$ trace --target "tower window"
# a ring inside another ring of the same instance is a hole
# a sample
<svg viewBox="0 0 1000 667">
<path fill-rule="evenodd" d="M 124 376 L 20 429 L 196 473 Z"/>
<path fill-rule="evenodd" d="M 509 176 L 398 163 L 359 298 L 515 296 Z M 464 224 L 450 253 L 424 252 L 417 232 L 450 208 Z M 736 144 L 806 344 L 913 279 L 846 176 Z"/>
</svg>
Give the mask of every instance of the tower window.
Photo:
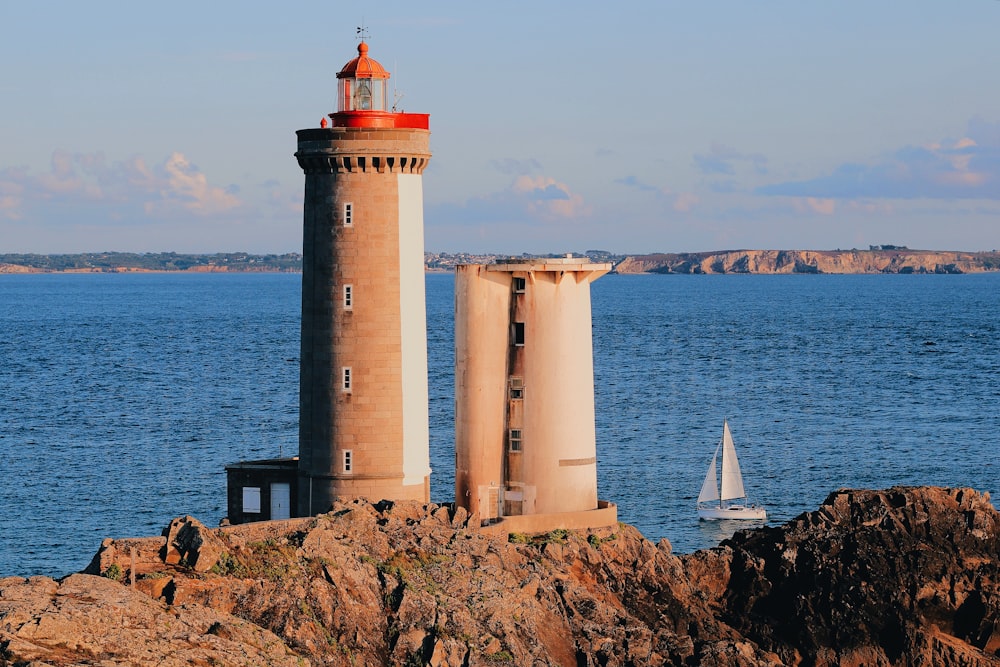
<svg viewBox="0 0 1000 667">
<path fill-rule="evenodd" d="M 525 326 L 523 322 L 515 322 L 513 325 L 513 341 L 515 346 L 523 346 L 525 343 Z"/>
<path fill-rule="evenodd" d="M 345 393 L 350 393 L 352 389 L 352 371 L 350 367 L 342 367 L 342 391 Z"/>
<path fill-rule="evenodd" d="M 524 398 L 524 391 L 523 378 L 519 377 L 511 377 L 509 382 L 510 388 L 510 400 L 519 400 Z"/>
<path fill-rule="evenodd" d="M 509 429 L 509 448 L 511 452 L 522 452 L 522 429 Z"/>
<path fill-rule="evenodd" d="M 343 226 L 347 227 L 351 227 L 353 224 L 353 204 L 349 202 L 343 204 Z"/>
<path fill-rule="evenodd" d="M 353 450 L 344 450 L 342 454 L 343 472 L 346 473 L 351 473 L 353 469 Z"/>
<path fill-rule="evenodd" d="M 525 293 L 526 285 L 526 279 L 523 277 L 516 277 L 516 275 L 513 279 L 513 289 L 514 293 L 519 294 Z"/>
<path fill-rule="evenodd" d="M 346 310 L 351 310 L 353 305 L 353 288 L 351 284 L 345 284 L 343 287 L 343 308 Z"/>
</svg>

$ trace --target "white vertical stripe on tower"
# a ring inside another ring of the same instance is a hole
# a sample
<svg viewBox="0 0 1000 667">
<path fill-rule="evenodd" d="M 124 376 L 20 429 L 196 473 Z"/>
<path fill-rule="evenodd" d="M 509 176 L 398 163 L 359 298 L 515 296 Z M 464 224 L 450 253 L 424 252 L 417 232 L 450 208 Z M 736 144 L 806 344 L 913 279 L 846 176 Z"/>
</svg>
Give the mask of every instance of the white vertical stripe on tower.
<svg viewBox="0 0 1000 667">
<path fill-rule="evenodd" d="M 402 343 L 403 460 L 404 486 L 422 484 L 426 476 L 430 474 L 429 453 L 428 379 L 427 354 L 422 185 L 422 176 L 418 174 L 398 174 L 400 285 L 400 304 Z"/>
</svg>

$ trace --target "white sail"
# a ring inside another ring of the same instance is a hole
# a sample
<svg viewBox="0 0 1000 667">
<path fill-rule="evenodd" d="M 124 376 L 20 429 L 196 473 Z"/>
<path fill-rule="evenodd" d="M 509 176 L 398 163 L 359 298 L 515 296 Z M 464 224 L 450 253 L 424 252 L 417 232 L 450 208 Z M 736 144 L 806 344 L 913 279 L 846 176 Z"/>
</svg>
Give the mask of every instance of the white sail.
<svg viewBox="0 0 1000 667">
<path fill-rule="evenodd" d="M 720 497 L 722 501 L 746 497 L 742 477 L 732 437 L 728 425 L 728 421 L 724 421 L 724 429 L 722 449 L 722 459 L 721 492 Z"/>
<path fill-rule="evenodd" d="M 726 420 L 724 424 L 723 438 L 716 449 L 699 495 L 697 511 L 699 519 L 718 520 L 738 519 L 763 521 L 768 517 L 764 508 L 753 504 L 739 503 L 730 504 L 725 501 L 743 499 L 746 495 L 732 437 Z M 718 486 L 716 462 L 721 450 L 722 468 L 721 493 Z"/>
<path fill-rule="evenodd" d="M 718 446 L 713 457 L 697 500 L 700 503 L 719 499 L 718 481 L 716 471 L 716 463 L 719 449 Z"/>
</svg>

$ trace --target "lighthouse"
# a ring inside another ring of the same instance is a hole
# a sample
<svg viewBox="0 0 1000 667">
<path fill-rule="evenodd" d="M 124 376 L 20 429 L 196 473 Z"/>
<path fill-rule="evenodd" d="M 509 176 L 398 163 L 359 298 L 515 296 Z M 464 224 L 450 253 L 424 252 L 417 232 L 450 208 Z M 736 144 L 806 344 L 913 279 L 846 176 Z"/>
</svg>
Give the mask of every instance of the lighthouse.
<svg viewBox="0 0 1000 667">
<path fill-rule="evenodd" d="M 337 110 L 317 128 L 299 130 L 296 158 L 306 177 L 304 190 L 299 452 L 296 485 L 296 515 L 307 516 L 327 511 L 336 497 L 429 501 L 429 437 L 424 269 L 422 174 L 430 159 L 428 114 L 400 113 L 388 106 L 390 72 L 368 55 L 369 45 L 361 40 L 355 56 L 337 74 Z"/>
</svg>

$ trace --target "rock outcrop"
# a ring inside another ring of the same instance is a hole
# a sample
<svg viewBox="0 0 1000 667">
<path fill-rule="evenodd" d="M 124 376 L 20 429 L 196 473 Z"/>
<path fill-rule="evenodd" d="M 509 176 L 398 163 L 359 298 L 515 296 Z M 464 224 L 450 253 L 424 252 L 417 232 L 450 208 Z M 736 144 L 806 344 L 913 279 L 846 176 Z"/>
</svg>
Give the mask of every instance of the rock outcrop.
<svg viewBox="0 0 1000 667">
<path fill-rule="evenodd" d="M 1000 252 L 971 252 L 929 251 L 902 249 L 879 250 L 810 251 L 806 250 L 739 250 L 693 253 L 643 255 L 626 258 L 615 266 L 616 273 L 665 273 L 698 274 L 743 273 L 756 274 L 806 273 L 843 274 L 886 273 L 971 273 L 1000 270 Z"/>
<path fill-rule="evenodd" d="M 654 546 L 629 525 L 586 532 L 557 531 L 541 536 L 512 535 L 507 541 L 481 534 L 462 511 L 431 504 L 352 501 L 337 504 L 330 513 L 313 518 L 209 529 L 190 517 L 175 520 L 161 538 L 105 541 L 87 572 L 56 581 L 42 577 L 0 579 L 0 665 L 164 664 L 289 665 L 724 665 L 1000 665 L 1000 518 L 987 497 L 969 489 L 895 488 L 883 491 L 837 491 L 820 508 L 779 526 L 738 533 L 716 548 L 678 557 L 665 540 Z"/>
<path fill-rule="evenodd" d="M 289 649 L 284 641 L 262 627 L 204 605 L 171 606 L 105 577 L 74 574 L 58 582 L 43 577 L 0 579 L 0 666 L 80 665 L 156 665 L 167 667 L 198 665 L 301 665 L 299 657 Z"/>
<path fill-rule="evenodd" d="M 763 649 L 777 653 L 784 664 L 835 665 L 1000 665 L 1000 518 L 987 497 L 967 489 L 895 488 L 880 492 L 842 490 L 831 495 L 818 510 L 800 516 L 782 526 L 737 534 L 721 548 L 697 553 L 685 558 L 692 587 L 710 591 L 722 572 L 728 572 L 726 586 L 710 602 L 718 616 Z"/>
</svg>

